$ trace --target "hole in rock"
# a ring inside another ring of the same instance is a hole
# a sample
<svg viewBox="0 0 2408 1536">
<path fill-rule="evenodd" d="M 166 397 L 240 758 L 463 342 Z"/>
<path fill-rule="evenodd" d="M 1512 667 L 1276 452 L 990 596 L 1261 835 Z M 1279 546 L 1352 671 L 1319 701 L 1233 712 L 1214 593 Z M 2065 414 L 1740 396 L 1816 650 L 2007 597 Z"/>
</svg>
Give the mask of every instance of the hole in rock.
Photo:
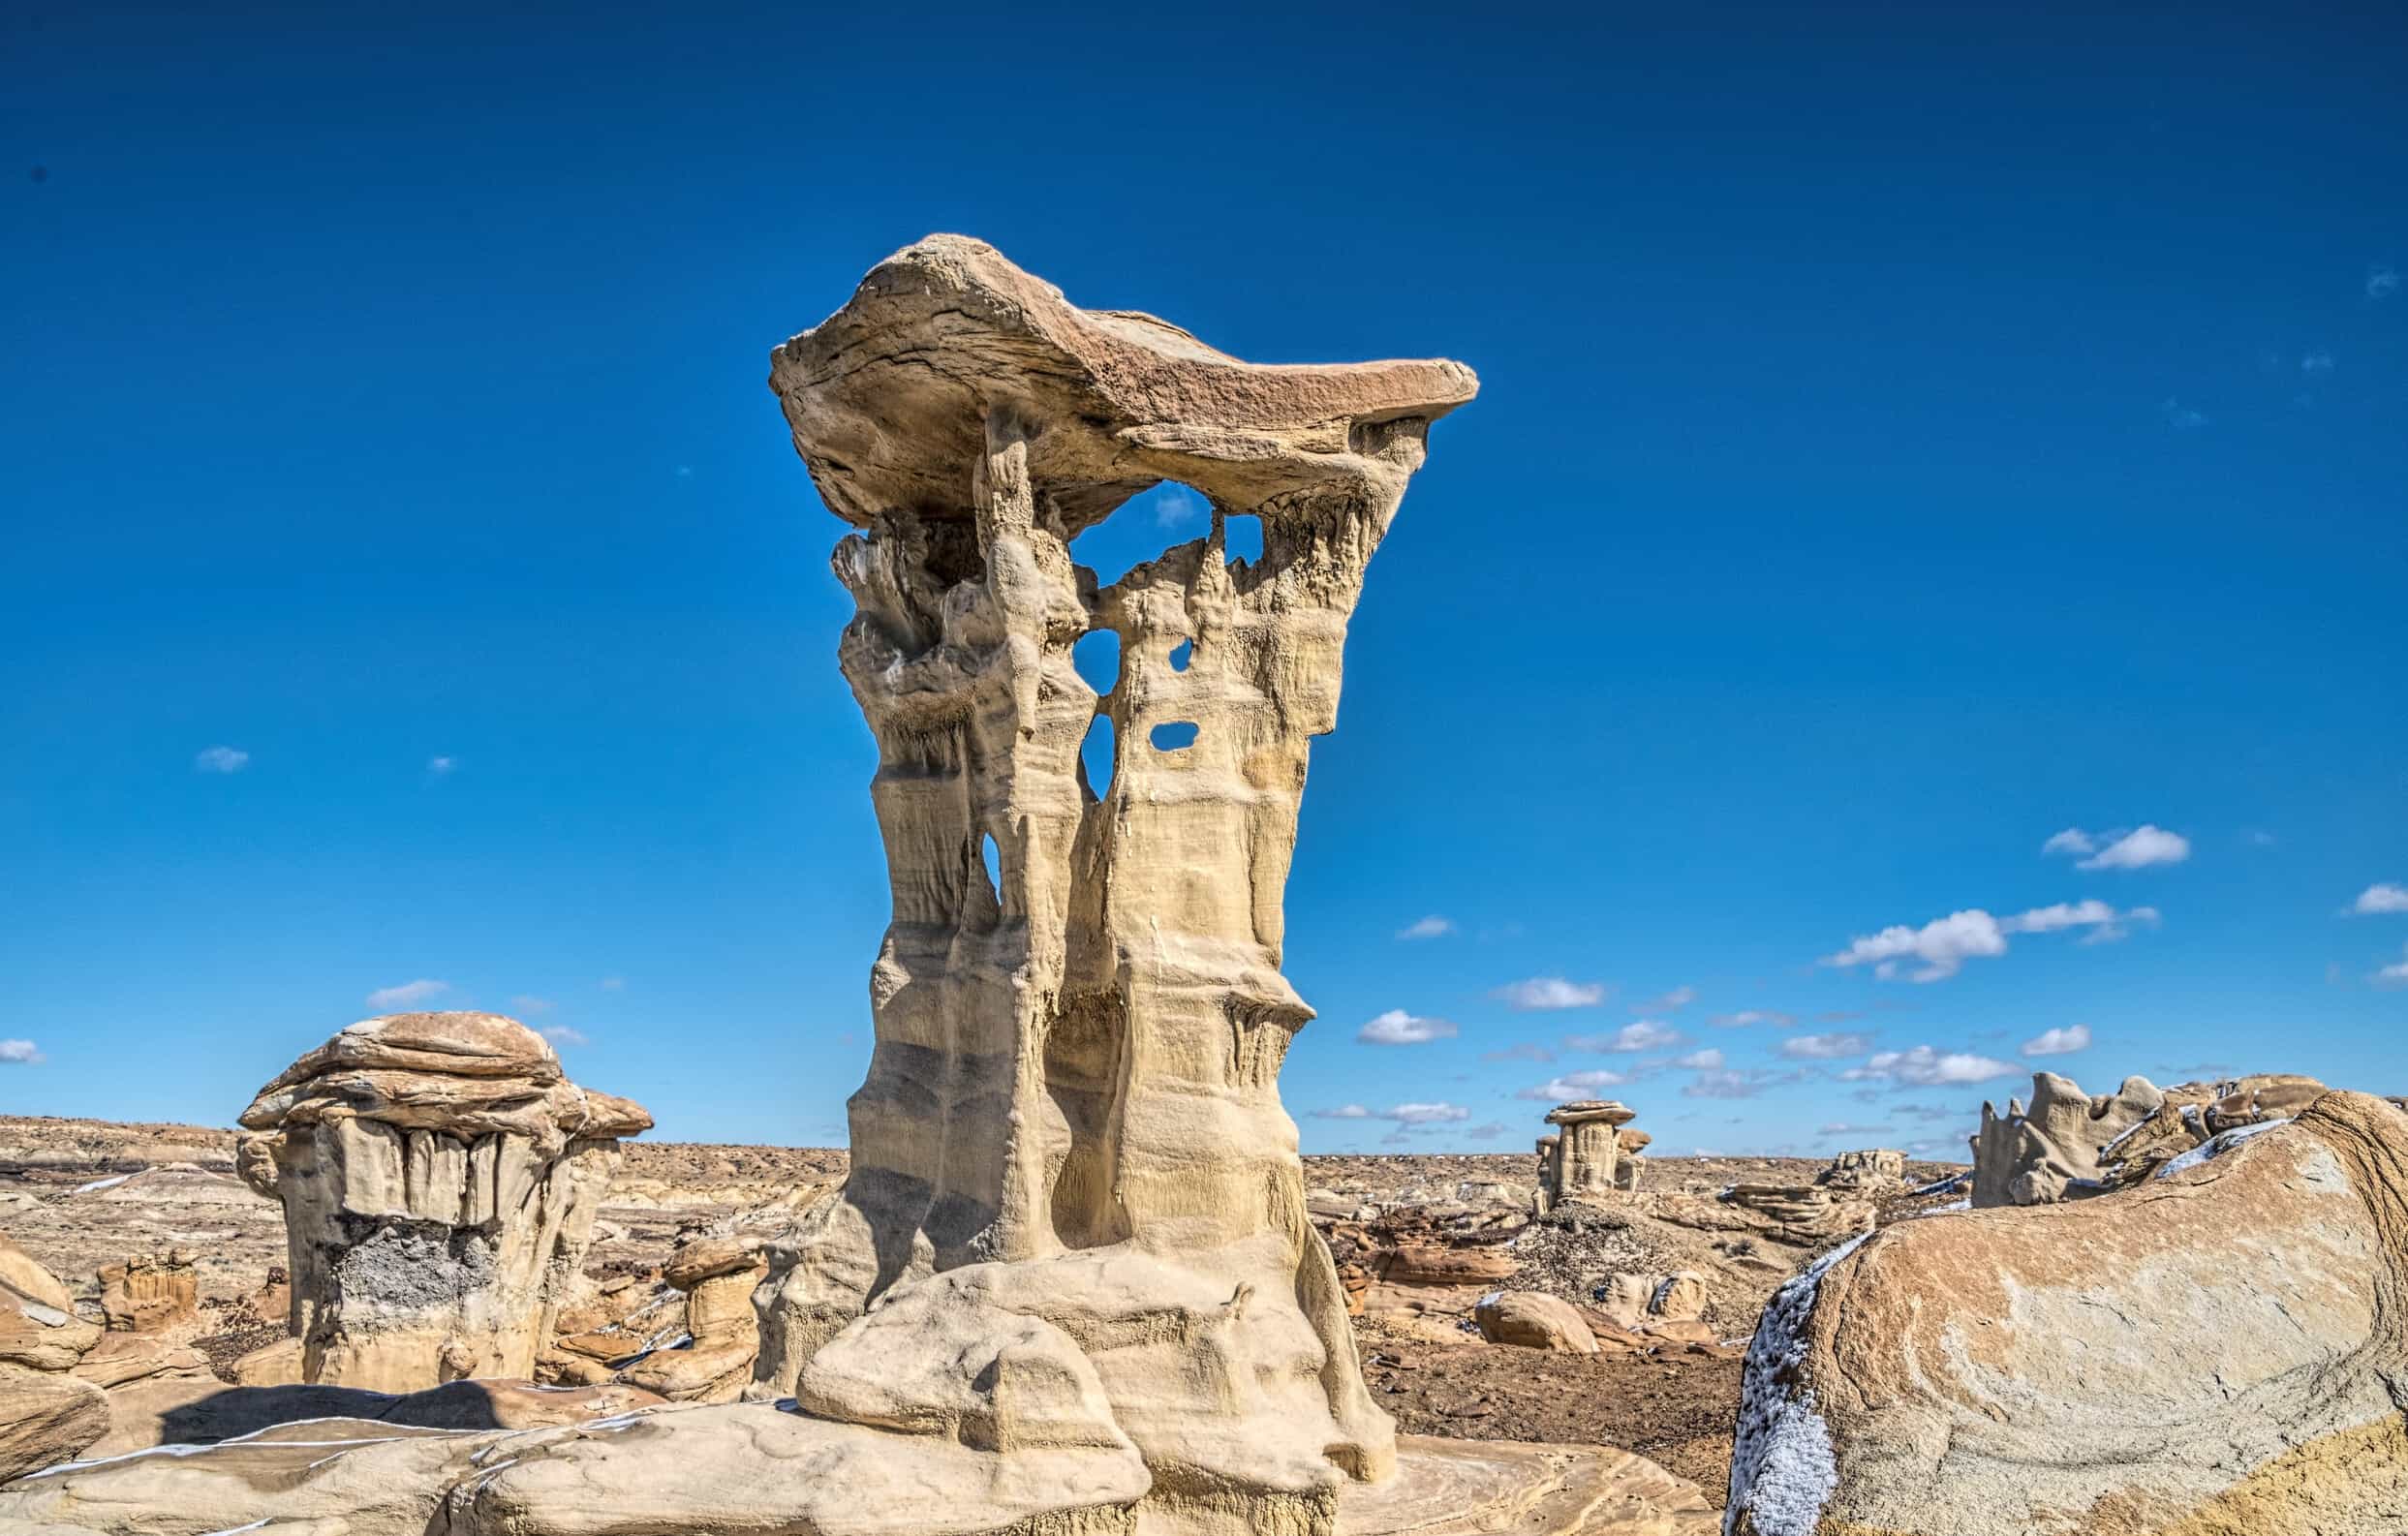
<svg viewBox="0 0 2408 1536">
<path fill-rule="evenodd" d="M 996 896 L 999 903 L 1003 883 L 999 849 L 991 834 L 982 834 L 980 842 L 980 852 L 983 865 L 988 878 L 990 893 Z"/>
<path fill-rule="evenodd" d="M 1242 562 L 1251 565 L 1260 565 L 1263 553 L 1263 533 L 1259 517 L 1252 515 L 1231 515 L 1223 519 L 1224 555 L 1231 564 Z"/>
<path fill-rule="evenodd" d="M 1108 693 L 1117 684 L 1121 660 L 1121 638 L 1115 630 L 1096 630 L 1080 636 L 1073 646 L 1073 664 L 1081 678 L 1099 694 Z"/>
<path fill-rule="evenodd" d="M 1176 672 L 1186 672 L 1192 657 L 1193 643 L 1191 639 L 1183 641 L 1170 652 L 1168 659 L 1171 668 Z"/>
<path fill-rule="evenodd" d="M 1091 797 L 1099 800 L 1109 792 L 1115 770 L 1116 735 L 1110 716 L 1098 713 L 1091 722 L 1080 747 L 1080 778 Z"/>
<path fill-rule="evenodd" d="M 1211 505 L 1200 492 L 1176 482 L 1162 481 L 1129 498 L 1099 522 L 1080 532 L 1069 543 L 1071 560 L 1094 570 L 1100 586 L 1117 582 L 1137 565 L 1159 558 L 1169 547 L 1207 536 L 1210 530 Z"/>
<path fill-rule="evenodd" d="M 1179 751 L 1193 745 L 1199 734 L 1199 726 L 1193 722 L 1168 722 L 1155 725 L 1149 733 L 1149 739 L 1156 750 L 1165 752 Z"/>
</svg>

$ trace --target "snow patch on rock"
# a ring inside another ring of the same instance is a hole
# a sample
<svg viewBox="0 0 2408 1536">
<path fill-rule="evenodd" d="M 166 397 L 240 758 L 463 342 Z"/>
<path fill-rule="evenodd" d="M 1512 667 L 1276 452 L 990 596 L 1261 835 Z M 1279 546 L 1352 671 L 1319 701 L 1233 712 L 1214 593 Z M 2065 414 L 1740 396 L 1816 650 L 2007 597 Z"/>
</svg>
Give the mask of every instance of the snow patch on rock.
<svg viewBox="0 0 2408 1536">
<path fill-rule="evenodd" d="M 1810 1391 L 1791 1392 L 1806 1351 L 1806 1329 L 1813 1313 L 1822 1276 L 1871 1236 L 1867 1233 L 1836 1248 L 1780 1288 L 1767 1307 L 1745 1357 L 1724 1529 L 1731 1536 L 1744 1511 L 1759 1536 L 1810 1536 L 1838 1483 L 1831 1437 Z"/>
</svg>

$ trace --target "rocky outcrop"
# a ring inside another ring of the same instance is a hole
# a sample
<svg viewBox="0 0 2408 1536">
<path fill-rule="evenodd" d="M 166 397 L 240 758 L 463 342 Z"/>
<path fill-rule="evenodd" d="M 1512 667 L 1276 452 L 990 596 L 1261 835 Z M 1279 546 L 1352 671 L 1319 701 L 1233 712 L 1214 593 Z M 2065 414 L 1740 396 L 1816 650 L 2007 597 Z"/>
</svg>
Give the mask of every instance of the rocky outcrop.
<svg viewBox="0 0 2408 1536">
<path fill-rule="evenodd" d="M 2400 1415 L 2408 1347 L 2408 1115 L 2365 1094 L 2327 1093 L 2297 1118 L 2225 1131 L 2127 1194 L 2066 1205 L 1991 1209 L 1910 1219 L 1831 1255 L 1775 1298 L 1749 1350 L 1730 1491 L 1729 1529 L 1740 1536 L 2393 1536 L 2408 1521 L 2408 1422 Z"/>
<path fill-rule="evenodd" d="M 688 1338 L 678 1347 L 655 1351 L 619 1373 L 622 1380 L 673 1401 L 721 1402 L 737 1400 L 751 1381 L 759 1347 L 759 1327 L 751 1297 L 768 1269 L 756 1244 L 730 1237 L 703 1237 L 684 1244 L 672 1256 L 664 1273 L 666 1282 L 685 1295 Z"/>
<path fill-rule="evenodd" d="M 103 1330 L 73 1315 L 73 1298 L 58 1280 L 4 1236 L 0 1236 L 0 1482 L 78 1455 L 107 1432 L 111 1422 L 107 1398 L 98 1388 L 71 1374 L 100 1340 Z"/>
<path fill-rule="evenodd" d="M 1611 1275 L 1596 1288 L 1595 1305 L 1619 1329 L 1645 1333 L 1655 1323 L 1691 1323 L 1703 1318 L 1707 1301 L 1706 1277 L 1696 1271 L 1686 1270 L 1663 1274 L 1623 1272 Z"/>
<path fill-rule="evenodd" d="M 100 1270 L 101 1310 L 110 1332 L 157 1334 L 187 1330 L 199 1322 L 199 1276 L 193 1252 L 178 1247 L 160 1254 L 139 1255 Z"/>
<path fill-rule="evenodd" d="M 1617 1163 L 1614 1178 L 1614 1188 L 1622 1193 L 1637 1193 L 1647 1162 L 1644 1150 L 1653 1141 L 1651 1133 L 1626 1125 L 1616 1131 Z"/>
<path fill-rule="evenodd" d="M 2053 1073 L 2035 1073 L 2030 1107 L 2015 1098 L 2002 1116 L 1985 1102 L 1980 1129 L 1971 1141 L 1974 1162 L 1971 1202 L 1976 1209 L 2050 1203 L 2091 1196 L 2144 1182 L 2159 1167 L 2227 1129 L 2291 1118 L 2327 1091 L 2319 1080 L 2295 1074 L 2263 1074 L 2214 1083 L 2189 1083 L 2161 1091 L 2143 1077 L 2128 1077 L 2115 1094 L 2085 1095 L 2076 1083 Z"/>
<path fill-rule="evenodd" d="M 616 1155 L 616 1140 L 650 1126 L 640 1106 L 569 1083 L 549 1043 L 518 1022 L 487 1013 L 398 1014 L 354 1024 L 275 1078 L 243 1115 L 237 1165 L 246 1181 L 285 1206 L 299 1380 L 405 1394 L 462 1377 L 528 1377 L 580 1266 Z"/>
<path fill-rule="evenodd" d="M 1483 1337 L 1489 1342 L 1559 1352 L 1596 1355 L 1601 1347 L 1577 1307 L 1544 1292 L 1501 1291 L 1483 1296 L 1474 1306 L 1474 1320 Z"/>
<path fill-rule="evenodd" d="M 1728 1188 L 1720 1198 L 1725 1206 L 1748 1215 L 1775 1240 L 1801 1246 L 1821 1246 L 1871 1229 L 1877 1216 L 1870 1203 L 1823 1185 L 1743 1183 Z"/>
<path fill-rule="evenodd" d="M 1558 1106 L 1546 1116 L 1547 1122 L 1559 1128 L 1557 1134 L 1539 1142 L 1542 1204 L 1546 1210 L 1570 1201 L 1592 1201 L 1613 1196 L 1621 1186 L 1617 1177 L 1621 1154 L 1620 1129 L 1636 1118 L 1636 1112 L 1616 1101 L 1571 1101 Z"/>
<path fill-rule="evenodd" d="M 1816 1182 L 1837 1192 L 1861 1196 L 1876 1195 L 1895 1191 L 1904 1185 L 1905 1153 L 1899 1150 L 1875 1149 L 1845 1152 L 1837 1154 Z"/>
</svg>

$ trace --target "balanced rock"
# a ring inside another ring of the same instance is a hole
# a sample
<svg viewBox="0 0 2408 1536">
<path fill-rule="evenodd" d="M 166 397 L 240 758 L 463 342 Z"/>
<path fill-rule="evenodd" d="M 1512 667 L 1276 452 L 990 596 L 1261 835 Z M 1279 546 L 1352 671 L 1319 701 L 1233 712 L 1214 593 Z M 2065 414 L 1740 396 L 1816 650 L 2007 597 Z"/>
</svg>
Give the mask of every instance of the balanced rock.
<svg viewBox="0 0 2408 1536">
<path fill-rule="evenodd" d="M 655 1351 L 620 1372 L 620 1380 L 673 1401 L 721 1402 L 737 1400 L 751 1381 L 761 1336 L 752 1294 L 768 1269 L 756 1244 L 731 1237 L 702 1237 L 680 1245 L 664 1268 L 664 1278 L 685 1296 L 688 1341 L 679 1347 Z"/>
<path fill-rule="evenodd" d="M 404 1393 L 469 1376 L 526 1377 L 579 1270 L 617 1153 L 617 1139 L 651 1125 L 640 1106 L 569 1083 L 549 1043 L 523 1025 L 498 1015 L 454 1012 L 396 1014 L 352 1025 L 270 1082 L 245 1113 L 237 1167 L 254 1186 L 285 1206 L 299 1380 Z"/>
<path fill-rule="evenodd" d="M 2408 1421 L 2401 1414 L 2408 1338 L 2408 1116 L 2369 1095 L 2324 1094 L 2296 1119 L 2225 1131 L 2125 1197 L 1922 1216 L 1831 1254 L 1775 1297 L 1749 1349 L 1728 1499 L 1734 1536 L 2393 1536 L 2408 1525 Z"/>
<path fill-rule="evenodd" d="M 1614 1187 L 1624 1194 L 1637 1192 L 1646 1164 L 1645 1149 L 1652 1144 L 1652 1134 L 1626 1125 L 1616 1131 L 1617 1163 L 1614 1179 Z"/>
<path fill-rule="evenodd" d="M 1474 1319 L 1484 1338 L 1494 1343 L 1568 1353 L 1596 1354 L 1601 1347 L 1578 1308 L 1555 1296 L 1529 1291 L 1501 1291 L 1483 1296 L 1474 1307 Z"/>
</svg>

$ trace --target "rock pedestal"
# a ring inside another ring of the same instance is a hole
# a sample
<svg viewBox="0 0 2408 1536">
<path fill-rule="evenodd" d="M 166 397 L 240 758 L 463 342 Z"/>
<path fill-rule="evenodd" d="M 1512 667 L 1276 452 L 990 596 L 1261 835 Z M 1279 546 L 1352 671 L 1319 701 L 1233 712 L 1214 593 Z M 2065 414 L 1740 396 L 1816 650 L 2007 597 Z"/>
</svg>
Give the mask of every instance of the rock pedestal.
<svg viewBox="0 0 2408 1536">
<path fill-rule="evenodd" d="M 721 1402 L 737 1400 L 751 1381 L 759 1347 L 759 1326 L 751 1298 L 768 1269 L 754 1244 L 723 1237 L 699 1239 L 678 1247 L 663 1273 L 666 1282 L 684 1294 L 689 1340 L 683 1347 L 655 1351 L 620 1373 L 621 1380 L 674 1401 Z"/>
<path fill-rule="evenodd" d="M 622 1137 L 649 1128 L 650 1117 L 636 1104 L 570 1084 L 549 1043 L 519 1023 L 497 1015 L 453 1012 L 393 1015 L 354 1024 L 272 1081 L 244 1114 L 237 1165 L 248 1182 L 285 1206 L 296 1363 L 263 1377 L 408 1394 L 464 1377 L 527 1377 L 582 1261 Z"/>
<path fill-rule="evenodd" d="M 192 1251 L 178 1248 L 162 1254 L 137 1255 L 99 1271 L 102 1287 L 101 1306 L 108 1328 L 113 1332 L 156 1334 L 179 1331 L 199 1321 L 199 1275 Z"/>
<path fill-rule="evenodd" d="M 1548 1209 L 1566 1201 L 1594 1200 L 1613 1195 L 1618 1189 L 1617 1175 L 1621 1154 L 1618 1131 L 1636 1117 L 1636 1112 L 1616 1101 L 1576 1101 L 1558 1106 L 1546 1116 L 1547 1122 L 1559 1127 L 1558 1136 L 1540 1141 L 1542 1200 Z"/>
</svg>

